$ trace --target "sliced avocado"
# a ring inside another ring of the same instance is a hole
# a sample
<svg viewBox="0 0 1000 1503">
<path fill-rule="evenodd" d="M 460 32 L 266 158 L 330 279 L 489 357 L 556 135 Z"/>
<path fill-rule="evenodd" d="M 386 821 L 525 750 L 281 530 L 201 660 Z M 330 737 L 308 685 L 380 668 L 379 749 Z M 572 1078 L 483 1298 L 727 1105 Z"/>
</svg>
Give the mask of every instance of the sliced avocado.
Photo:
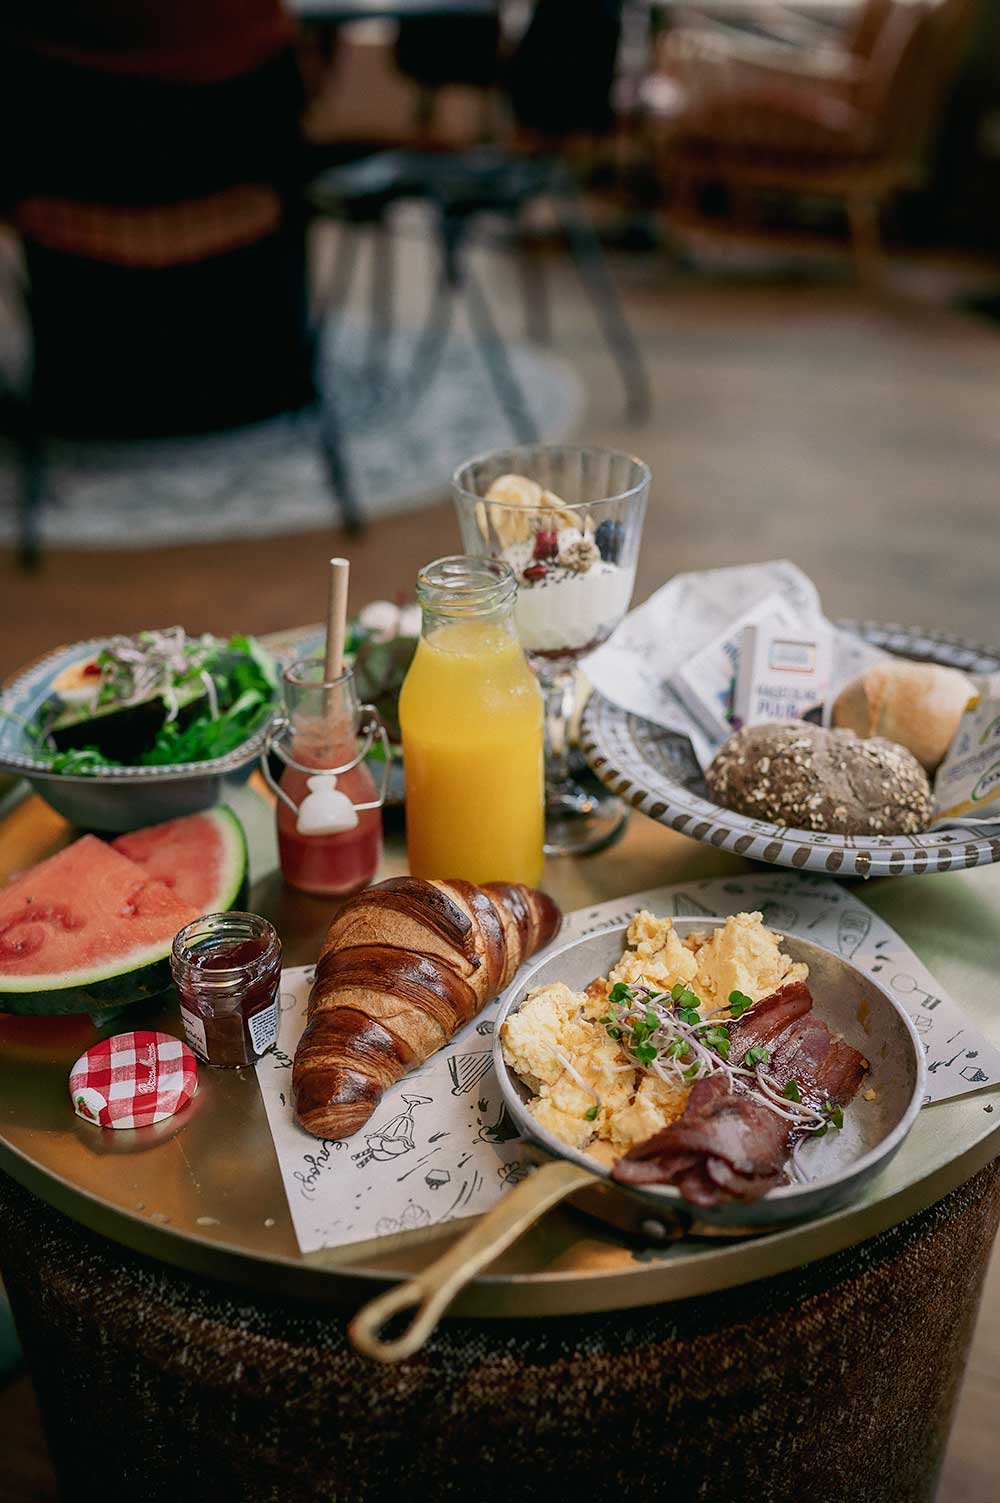
<svg viewBox="0 0 1000 1503">
<path fill-rule="evenodd" d="M 168 715 L 168 706 L 161 693 L 126 706 L 112 704 L 94 709 L 65 706 L 48 723 L 48 734 L 53 745 L 60 751 L 94 746 L 107 758 L 129 765 L 136 764 L 153 745 Z M 177 721 L 181 729 L 208 709 L 208 696 L 202 681 L 196 681 L 175 690 L 178 707 Z M 54 710 L 62 702 L 51 703 Z"/>
</svg>

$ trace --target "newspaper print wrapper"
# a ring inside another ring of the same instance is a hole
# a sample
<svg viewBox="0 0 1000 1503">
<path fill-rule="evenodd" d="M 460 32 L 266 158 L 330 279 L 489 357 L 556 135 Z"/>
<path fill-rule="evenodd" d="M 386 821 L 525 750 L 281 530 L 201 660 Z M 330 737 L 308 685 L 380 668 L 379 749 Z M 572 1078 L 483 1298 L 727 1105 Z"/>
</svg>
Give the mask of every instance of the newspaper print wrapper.
<svg viewBox="0 0 1000 1503">
<path fill-rule="evenodd" d="M 984 826 L 1000 826 L 1000 673 L 974 678 L 980 694 L 965 710 L 951 745 L 935 777 L 935 798 L 939 815 L 938 826 L 953 824 L 976 829 L 982 834 Z"/>
<path fill-rule="evenodd" d="M 689 669 L 693 658 L 708 663 L 716 655 L 710 651 L 736 629 L 743 618 L 772 604 L 781 608 L 783 619 L 795 621 L 805 635 L 814 630 L 817 622 L 829 626 L 831 659 L 830 690 L 822 721 L 828 725 L 832 702 L 841 686 L 891 655 L 825 620 L 817 590 L 811 580 L 790 561 L 771 562 L 676 575 L 627 616 L 610 640 L 584 661 L 585 676 L 604 698 L 621 708 L 689 739 L 698 764 L 704 772 L 725 739 L 720 725 L 712 735 L 706 717 L 693 714 Z M 934 790 L 938 816 L 931 828 L 966 828 L 978 836 L 1000 828 L 1000 797 L 982 797 L 991 768 L 1000 787 L 1000 754 L 977 767 L 975 777 L 961 778 L 972 762 L 959 749 L 960 737 L 969 730 L 970 713 L 960 727 L 942 770 L 962 764 L 945 789 L 941 772 Z M 984 700 L 997 704 L 995 717 L 980 708 L 978 720 L 1000 727 L 1000 675 L 971 676 Z M 712 683 L 701 686 L 702 697 L 715 704 L 726 699 L 730 684 Z M 735 692 L 738 664 L 734 664 L 732 688 Z M 983 731 L 978 723 L 972 728 L 977 736 Z M 976 795 L 984 807 L 973 808 Z"/>
<path fill-rule="evenodd" d="M 316 1140 L 294 1124 L 291 1099 L 291 1069 L 312 979 L 311 967 L 283 973 L 278 1047 L 255 1066 L 296 1233 L 303 1253 L 434 1225 L 486 1211 L 532 1167 L 503 1104 L 490 1059 L 497 1003 L 489 1004 L 449 1045 L 387 1092 L 367 1126 L 349 1140 Z M 1000 1052 L 969 1023 L 897 934 L 845 889 L 826 877 L 776 871 L 732 878 L 695 881 L 645 891 L 567 915 L 557 944 L 615 925 L 642 908 L 672 916 L 762 911 L 766 922 L 836 951 L 874 975 L 911 1014 L 928 1052 L 930 1103 L 1000 1083 Z"/>
<path fill-rule="evenodd" d="M 676 733 L 688 736 L 701 769 L 705 770 L 724 738 L 708 736 L 671 683 L 687 664 L 746 615 L 773 597 L 791 620 L 799 622 L 804 632 L 823 617 L 818 591 L 810 579 L 790 561 L 782 560 L 676 575 L 626 617 L 611 639 L 586 660 L 585 672 L 592 685 L 613 704 Z M 835 627 L 831 627 L 833 688 L 843 684 L 888 654 Z"/>
</svg>

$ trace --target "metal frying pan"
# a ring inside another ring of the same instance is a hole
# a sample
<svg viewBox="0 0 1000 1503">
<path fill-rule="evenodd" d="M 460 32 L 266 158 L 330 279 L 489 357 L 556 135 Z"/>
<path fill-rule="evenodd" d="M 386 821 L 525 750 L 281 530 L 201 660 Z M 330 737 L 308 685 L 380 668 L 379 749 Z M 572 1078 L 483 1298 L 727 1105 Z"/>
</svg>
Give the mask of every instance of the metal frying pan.
<svg viewBox="0 0 1000 1503">
<path fill-rule="evenodd" d="M 576 991 L 613 969 L 625 946 L 626 923 L 551 949 L 511 985 L 502 1000 L 494 1034 L 493 1063 L 509 1115 L 544 1165 L 519 1184 L 432 1265 L 368 1303 L 351 1322 L 348 1336 L 361 1352 L 383 1362 L 401 1361 L 422 1347 L 454 1296 L 551 1206 L 572 1195 L 574 1204 L 648 1240 L 664 1240 L 687 1229 L 700 1235 L 749 1235 L 831 1212 L 852 1199 L 895 1155 L 911 1128 L 926 1094 L 926 1067 L 923 1047 L 910 1017 L 876 981 L 845 958 L 801 938 L 776 931 L 787 955 L 807 963 L 816 1016 L 868 1058 L 871 1068 L 862 1088 L 876 1092 L 872 1101 L 860 1093 L 845 1114 L 843 1130 L 828 1133 L 799 1153 L 800 1164 L 811 1180 L 780 1187 L 757 1201 L 704 1208 L 691 1206 L 674 1186 L 621 1187 L 587 1153 L 570 1148 L 540 1126 L 527 1109 L 530 1093 L 507 1067 L 501 1048 L 500 1026 L 532 989 L 560 980 Z M 391 1316 L 415 1306 L 415 1317 L 400 1338 L 385 1342 L 377 1333 Z M 673 919 L 680 937 L 720 927 L 726 921 L 702 916 Z"/>
</svg>

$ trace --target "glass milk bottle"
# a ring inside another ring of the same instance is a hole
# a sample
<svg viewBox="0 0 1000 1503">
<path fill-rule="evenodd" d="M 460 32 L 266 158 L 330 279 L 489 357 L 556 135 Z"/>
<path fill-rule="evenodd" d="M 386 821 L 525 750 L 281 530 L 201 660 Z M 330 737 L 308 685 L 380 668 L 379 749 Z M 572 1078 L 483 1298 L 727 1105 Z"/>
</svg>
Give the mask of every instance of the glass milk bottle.
<svg viewBox="0 0 1000 1503">
<path fill-rule="evenodd" d="M 282 676 L 286 718 L 267 745 L 285 764 L 276 785 L 268 773 L 266 752 L 262 762 L 269 782 L 278 794 L 277 833 L 282 876 L 290 886 L 320 896 L 344 896 L 361 890 L 373 879 L 382 853 L 382 798 L 364 758 L 380 734 L 385 757 L 389 757 L 385 735 L 374 708 L 360 705 L 351 670 L 326 683 L 322 659 L 306 659 L 293 663 Z"/>
<path fill-rule="evenodd" d="M 540 691 L 520 646 L 512 620 L 517 585 L 511 567 L 496 559 L 456 556 L 430 563 L 417 577 L 417 598 L 422 610 L 422 635 L 401 692 L 400 709 L 406 789 L 407 846 L 411 873 L 420 877 L 461 878 L 477 883 L 500 880 L 537 884 L 542 872 L 544 824 L 543 715 Z"/>
</svg>

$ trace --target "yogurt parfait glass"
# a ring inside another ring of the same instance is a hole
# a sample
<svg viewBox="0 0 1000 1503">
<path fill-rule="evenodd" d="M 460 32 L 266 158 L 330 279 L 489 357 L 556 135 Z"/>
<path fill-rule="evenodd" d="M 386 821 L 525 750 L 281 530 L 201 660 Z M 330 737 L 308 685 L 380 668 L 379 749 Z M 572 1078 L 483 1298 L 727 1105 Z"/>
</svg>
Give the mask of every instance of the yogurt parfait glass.
<svg viewBox="0 0 1000 1503">
<path fill-rule="evenodd" d="M 467 461 L 455 471 L 452 484 L 465 552 L 506 560 L 519 584 L 514 616 L 518 636 L 543 689 L 546 707 L 546 851 L 550 854 L 579 854 L 602 847 L 619 832 L 627 815 L 621 801 L 602 791 L 586 789 L 572 776 L 569 762 L 570 726 L 576 704 L 577 665 L 609 637 L 626 613 L 631 599 L 650 478 L 648 466 L 629 454 L 601 447 L 564 444 L 530 444 L 498 450 Z"/>
</svg>

